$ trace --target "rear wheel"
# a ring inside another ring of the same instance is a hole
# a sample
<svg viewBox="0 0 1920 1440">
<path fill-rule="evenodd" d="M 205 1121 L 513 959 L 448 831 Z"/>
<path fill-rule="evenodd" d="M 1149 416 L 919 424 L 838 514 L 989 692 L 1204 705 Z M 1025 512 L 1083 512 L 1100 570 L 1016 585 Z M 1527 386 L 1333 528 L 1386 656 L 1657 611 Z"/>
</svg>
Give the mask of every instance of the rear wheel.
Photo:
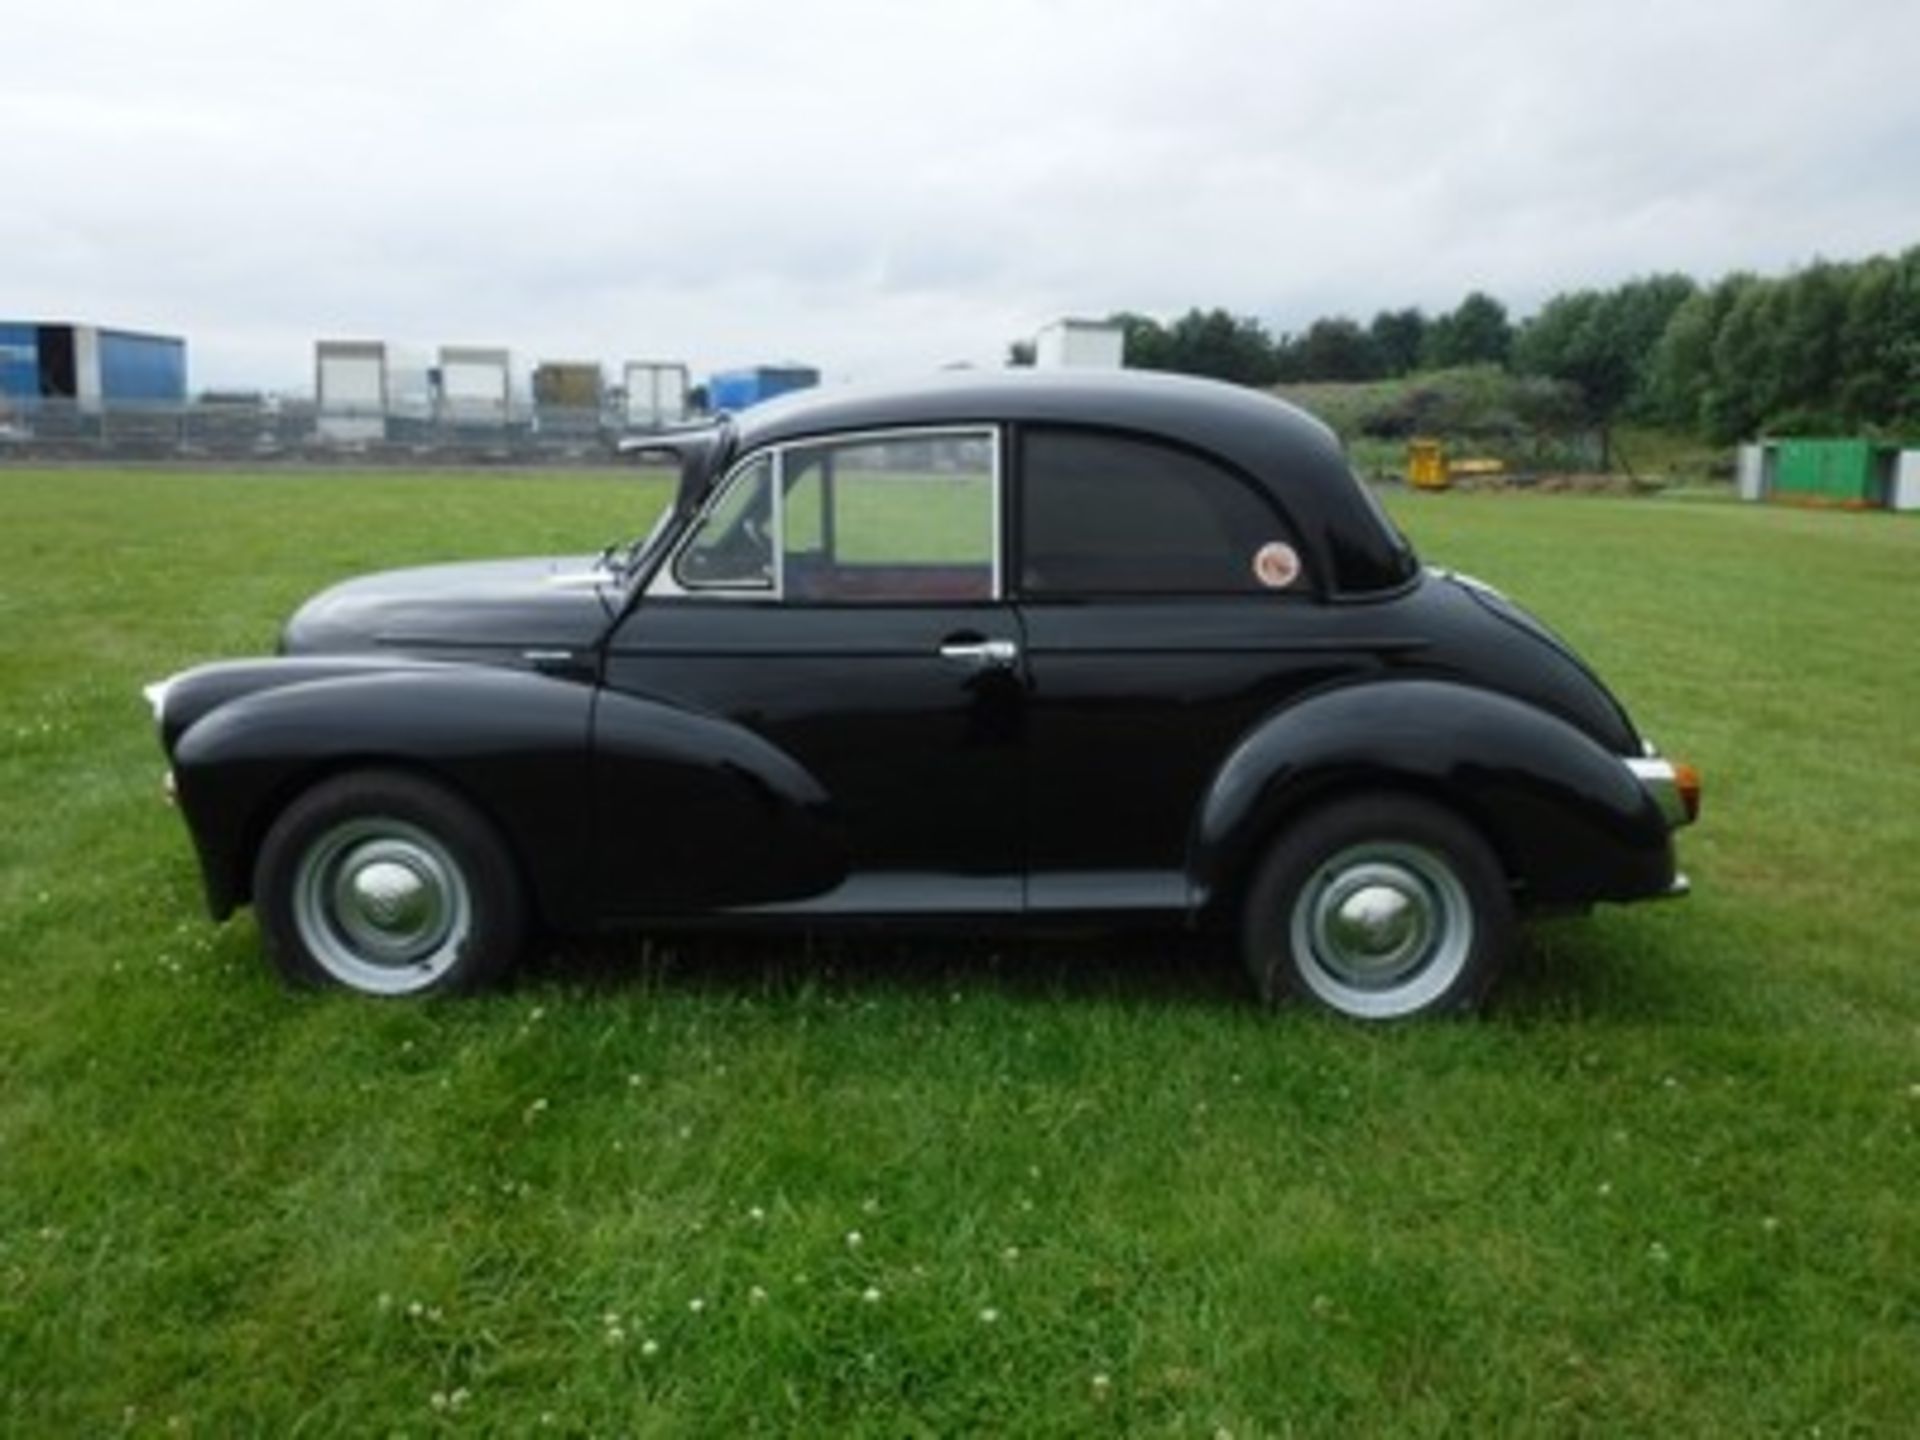
<svg viewBox="0 0 1920 1440">
<path fill-rule="evenodd" d="M 405 773 L 363 770 L 327 779 L 295 800 L 272 826 L 261 849 L 255 871 L 254 902 L 269 952 L 284 976 L 297 983 L 335 985 L 369 995 L 388 997 L 472 989 L 501 975 L 518 955 L 525 927 L 524 895 L 518 873 L 492 826 L 467 802 L 439 785 Z"/>
<path fill-rule="evenodd" d="M 1265 999 L 1298 998 L 1353 1019 L 1386 1020 L 1475 1008 L 1484 998 L 1511 951 L 1514 928 L 1512 905 L 1500 863 L 1477 831 L 1449 811 L 1423 800 L 1394 795 L 1371 795 L 1340 802 L 1304 817 L 1277 840 L 1262 862 L 1249 892 L 1243 926 L 1243 952 Z"/>
</svg>

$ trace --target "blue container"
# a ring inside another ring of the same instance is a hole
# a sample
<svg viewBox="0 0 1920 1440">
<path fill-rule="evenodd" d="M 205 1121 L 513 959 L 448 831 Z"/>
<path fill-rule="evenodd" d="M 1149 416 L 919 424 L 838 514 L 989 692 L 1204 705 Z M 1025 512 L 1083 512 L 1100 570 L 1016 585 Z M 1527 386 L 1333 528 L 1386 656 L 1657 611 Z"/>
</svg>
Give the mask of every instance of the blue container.
<svg viewBox="0 0 1920 1440">
<path fill-rule="evenodd" d="M 819 383 L 819 372 L 811 367 L 795 366 L 761 366 L 748 369 L 715 373 L 708 381 L 708 408 L 713 411 L 739 411 L 778 395 L 814 386 Z"/>
<path fill-rule="evenodd" d="M 38 399 L 41 393 L 40 382 L 38 326 L 30 323 L 0 322 L 0 399 L 25 402 Z"/>
<path fill-rule="evenodd" d="M 186 399 L 186 361 L 184 341 L 176 338 L 103 329 L 98 332 L 99 394 L 107 404 L 124 403 L 179 404 Z"/>
</svg>

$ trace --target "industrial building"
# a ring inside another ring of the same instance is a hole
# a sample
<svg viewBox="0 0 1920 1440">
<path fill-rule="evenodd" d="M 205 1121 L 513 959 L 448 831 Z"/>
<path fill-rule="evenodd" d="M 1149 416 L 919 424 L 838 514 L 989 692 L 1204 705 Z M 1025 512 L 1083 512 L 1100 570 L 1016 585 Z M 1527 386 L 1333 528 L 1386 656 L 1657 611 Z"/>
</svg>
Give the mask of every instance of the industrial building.
<svg viewBox="0 0 1920 1440">
<path fill-rule="evenodd" d="M 742 410 L 778 395 L 819 385 L 821 375 L 817 369 L 796 365 L 762 366 L 716 373 L 709 378 L 707 389 L 707 408 L 714 412 L 732 412 Z"/>
<path fill-rule="evenodd" d="M 182 338 L 68 322 L 0 321 L 0 403 L 19 410 L 35 408 L 42 402 L 68 402 L 81 413 L 94 414 L 110 408 L 182 404 L 187 394 L 186 344 Z"/>
</svg>

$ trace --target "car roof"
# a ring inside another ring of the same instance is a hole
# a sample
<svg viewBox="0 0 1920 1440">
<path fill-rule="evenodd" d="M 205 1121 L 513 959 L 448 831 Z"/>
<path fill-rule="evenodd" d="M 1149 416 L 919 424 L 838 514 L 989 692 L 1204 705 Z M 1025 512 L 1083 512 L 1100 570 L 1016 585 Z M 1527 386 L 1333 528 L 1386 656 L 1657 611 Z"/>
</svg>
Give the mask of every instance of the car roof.
<svg viewBox="0 0 1920 1440">
<path fill-rule="evenodd" d="M 778 397 L 728 417 L 732 436 L 728 460 L 769 445 L 829 434 L 970 423 L 1063 425 L 1129 432 L 1178 444 L 1224 460 L 1262 487 L 1290 520 L 1333 588 L 1351 592 L 1384 589 L 1406 580 L 1412 557 L 1355 480 L 1336 434 L 1320 420 L 1269 393 L 1203 378 L 1142 371 L 1021 369 L 946 372 L 910 383 L 815 388 Z"/>
<path fill-rule="evenodd" d="M 944 372 L 912 382 L 815 388 L 791 393 L 741 412 L 732 418 L 743 449 L 822 432 L 891 428 L 895 426 L 1005 421 L 1085 425 L 1136 430 L 1194 444 L 1240 462 L 1233 452 L 1252 445 L 1250 471 L 1278 447 L 1338 458 L 1339 442 L 1329 427 L 1300 409 L 1264 392 L 1197 377 L 1142 371 L 1009 370 Z"/>
</svg>

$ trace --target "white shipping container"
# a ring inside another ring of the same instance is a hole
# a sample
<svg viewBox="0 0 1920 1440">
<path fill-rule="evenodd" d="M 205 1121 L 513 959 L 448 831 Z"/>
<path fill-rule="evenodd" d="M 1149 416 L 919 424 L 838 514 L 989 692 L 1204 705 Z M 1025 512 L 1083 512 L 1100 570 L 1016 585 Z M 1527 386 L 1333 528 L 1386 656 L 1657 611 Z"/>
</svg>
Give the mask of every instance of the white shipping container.
<svg viewBox="0 0 1920 1440">
<path fill-rule="evenodd" d="M 1891 499 L 1891 508 L 1897 511 L 1911 511 L 1920 510 L 1920 450 L 1905 450 L 1898 455 Z"/>
<path fill-rule="evenodd" d="M 102 398 L 99 331 L 95 326 L 77 325 L 73 327 L 76 397 L 80 410 L 86 413 L 94 413 L 100 409 Z"/>
<path fill-rule="evenodd" d="M 440 413 L 443 418 L 462 424 L 501 425 L 509 418 L 511 383 L 511 359 L 509 350 L 497 348 L 442 346 L 439 352 Z"/>
<path fill-rule="evenodd" d="M 315 376 L 319 434 L 326 439 L 348 443 L 358 443 L 385 438 L 386 348 L 382 342 L 348 341 L 319 341 L 315 348 Z"/>
<path fill-rule="evenodd" d="M 1035 368 L 1122 368 L 1124 353 L 1124 335 L 1120 326 L 1102 321 L 1064 319 L 1042 328 L 1035 340 Z"/>
<path fill-rule="evenodd" d="M 659 428 L 679 423 L 688 417 L 689 372 L 684 364 L 668 362 L 627 362 L 623 371 L 626 405 L 625 421 L 628 426 L 638 428 Z"/>
</svg>

